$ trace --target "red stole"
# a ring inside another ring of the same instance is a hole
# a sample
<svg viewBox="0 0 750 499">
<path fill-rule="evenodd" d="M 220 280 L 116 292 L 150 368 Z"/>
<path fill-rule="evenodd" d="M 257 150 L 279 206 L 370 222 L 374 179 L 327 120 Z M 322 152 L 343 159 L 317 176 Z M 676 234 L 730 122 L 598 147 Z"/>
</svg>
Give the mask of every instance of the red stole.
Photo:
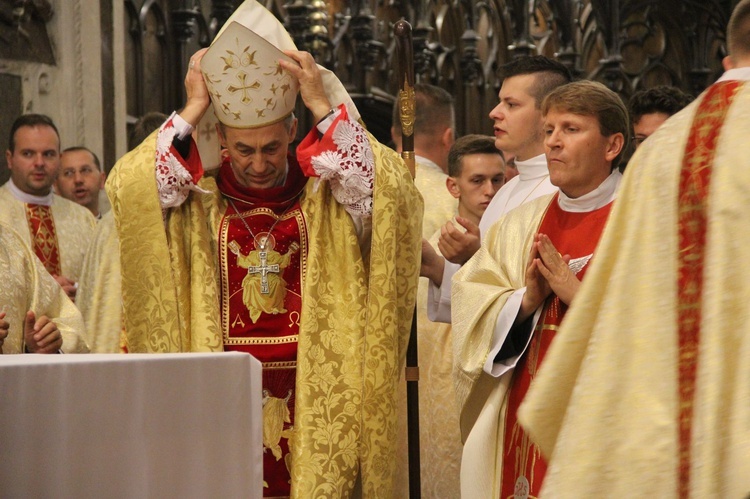
<svg viewBox="0 0 750 499">
<path fill-rule="evenodd" d="M 288 497 L 290 493 L 290 475 L 287 464 L 289 458 L 288 437 L 294 421 L 297 344 L 307 246 L 307 235 L 304 217 L 300 209 L 299 200 L 307 181 L 293 157 L 289 156 L 289 172 L 284 185 L 271 189 L 247 189 L 237 183 L 228 161 L 223 162 L 216 184 L 227 199 L 231 200 L 220 224 L 218 238 L 220 268 L 222 329 L 225 350 L 248 352 L 263 363 L 264 431 L 264 480 L 268 486 L 264 490 L 264 497 Z"/>
<path fill-rule="evenodd" d="M 541 318 L 534 331 L 527 349 L 522 355 L 515 368 L 509 390 L 505 418 L 501 499 L 514 498 L 538 497 L 546 469 L 546 463 L 537 447 L 531 441 L 517 420 L 517 410 L 524 398 L 555 335 L 568 307 L 553 294 L 546 300 Z M 580 213 L 562 211 L 555 195 L 539 227 L 539 232 L 548 235 L 559 252 L 564 255 L 569 254 L 572 260 L 592 255 L 606 223 L 612 203 L 591 212 Z M 585 264 L 576 277 L 582 279 L 589 265 Z"/>
<path fill-rule="evenodd" d="M 30 231 L 33 250 L 48 272 L 53 275 L 62 275 L 59 249 L 54 221 L 51 211 L 51 207 L 43 205 L 33 204 L 26 204 L 26 216 Z"/>
<path fill-rule="evenodd" d="M 678 256 L 678 349 L 679 353 L 678 370 L 679 409 L 677 414 L 679 433 L 678 489 L 680 498 L 687 498 L 690 494 L 690 452 L 692 436 L 693 406 L 698 367 L 701 314 L 701 301 L 707 225 L 707 207 L 712 165 L 716 147 L 725 118 L 736 92 L 743 83 L 738 81 L 728 81 L 715 84 L 709 88 L 699 105 L 687 141 L 679 183 L 678 202 L 679 249 Z"/>
</svg>

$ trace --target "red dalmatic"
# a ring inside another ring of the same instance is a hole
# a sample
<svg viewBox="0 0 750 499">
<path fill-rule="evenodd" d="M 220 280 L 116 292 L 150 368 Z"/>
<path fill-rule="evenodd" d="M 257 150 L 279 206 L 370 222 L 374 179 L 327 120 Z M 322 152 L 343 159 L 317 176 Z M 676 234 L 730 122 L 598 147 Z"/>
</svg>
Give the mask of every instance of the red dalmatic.
<svg viewBox="0 0 750 499">
<path fill-rule="evenodd" d="M 541 318 L 534 331 L 528 347 L 519 360 L 515 368 L 508 395 L 507 413 L 505 418 L 501 499 L 538 497 L 546 469 L 546 463 L 536 446 L 531 441 L 517 420 L 517 411 L 530 386 L 568 308 L 553 294 L 545 303 Z M 587 267 L 588 259 L 593 253 L 609 215 L 612 203 L 591 212 L 582 213 L 566 212 L 561 209 L 555 196 L 541 223 L 539 232 L 548 235 L 558 251 L 571 256 L 571 267 L 576 267 L 576 258 L 583 267 L 577 273 L 577 278 L 582 279 Z"/>
</svg>

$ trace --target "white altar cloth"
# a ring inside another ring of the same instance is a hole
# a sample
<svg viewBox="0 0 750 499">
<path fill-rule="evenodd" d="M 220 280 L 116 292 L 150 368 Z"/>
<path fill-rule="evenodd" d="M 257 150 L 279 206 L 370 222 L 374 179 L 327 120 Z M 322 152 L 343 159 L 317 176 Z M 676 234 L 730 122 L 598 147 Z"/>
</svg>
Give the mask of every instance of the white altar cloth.
<svg viewBox="0 0 750 499">
<path fill-rule="evenodd" d="M 111 498 L 208 498 L 253 498 L 262 496 L 262 425 L 261 364 L 250 355 L 240 353 L 194 354 L 136 354 L 0 355 L 0 497 Z"/>
</svg>

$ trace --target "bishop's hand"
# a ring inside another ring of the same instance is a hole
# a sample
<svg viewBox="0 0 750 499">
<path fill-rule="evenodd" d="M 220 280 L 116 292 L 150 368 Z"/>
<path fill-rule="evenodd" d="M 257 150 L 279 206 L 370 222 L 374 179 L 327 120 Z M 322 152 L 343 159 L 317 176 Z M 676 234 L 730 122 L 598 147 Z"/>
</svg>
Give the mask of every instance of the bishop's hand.
<svg viewBox="0 0 750 499">
<path fill-rule="evenodd" d="M 203 48 L 195 53 L 190 59 L 188 70 L 185 79 L 185 85 L 187 100 L 185 107 L 179 113 L 182 118 L 194 127 L 196 127 L 207 110 L 210 104 L 210 98 L 208 90 L 201 71 L 201 61 L 208 48 Z"/>
<path fill-rule="evenodd" d="M 327 115 L 331 111 L 332 106 L 325 92 L 320 71 L 314 59 L 310 53 L 302 51 L 295 51 L 289 50 L 283 52 L 294 60 L 300 65 L 296 65 L 282 59 L 278 60 L 281 67 L 293 75 L 300 82 L 300 94 L 306 106 L 313 115 L 316 123 Z"/>
</svg>

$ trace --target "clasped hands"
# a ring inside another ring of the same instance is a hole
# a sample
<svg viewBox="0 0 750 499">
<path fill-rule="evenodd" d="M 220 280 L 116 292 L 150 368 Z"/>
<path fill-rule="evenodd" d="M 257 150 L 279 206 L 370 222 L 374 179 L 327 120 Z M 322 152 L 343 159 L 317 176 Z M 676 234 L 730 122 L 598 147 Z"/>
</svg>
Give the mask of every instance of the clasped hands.
<svg viewBox="0 0 750 499">
<path fill-rule="evenodd" d="M 474 255 L 480 246 L 480 232 L 478 226 L 470 220 L 463 217 L 457 216 L 456 221 L 465 228 L 465 232 L 456 227 L 452 221 L 447 222 L 441 229 L 441 233 L 438 243 L 439 255 L 426 240 L 422 240 L 422 256 L 420 272 L 420 276 L 427 277 L 438 287 L 442 285 L 443 274 L 446 260 L 461 265 Z"/>
<path fill-rule="evenodd" d="M 565 304 L 569 305 L 580 287 L 581 282 L 572 271 L 568 265 L 571 259 L 570 255 L 561 255 L 557 250 L 547 235 L 539 233 L 535 235 L 532 245 L 529 263 L 526 270 L 526 289 L 516 321 L 518 323 L 523 321 L 530 317 L 552 292 Z"/>
</svg>

